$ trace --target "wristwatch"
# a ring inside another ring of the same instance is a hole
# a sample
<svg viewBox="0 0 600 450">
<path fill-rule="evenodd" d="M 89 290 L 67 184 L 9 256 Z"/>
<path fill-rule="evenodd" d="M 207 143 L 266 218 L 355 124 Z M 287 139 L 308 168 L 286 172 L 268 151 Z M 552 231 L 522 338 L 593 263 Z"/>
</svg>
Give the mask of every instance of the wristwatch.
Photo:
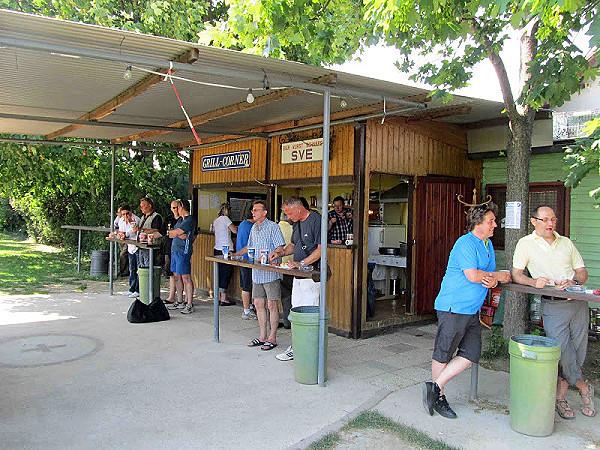
<svg viewBox="0 0 600 450">
<path fill-rule="evenodd" d="M 306 264 L 304 260 L 301 260 L 300 263 L 300 264 L 303 268 Z"/>
</svg>

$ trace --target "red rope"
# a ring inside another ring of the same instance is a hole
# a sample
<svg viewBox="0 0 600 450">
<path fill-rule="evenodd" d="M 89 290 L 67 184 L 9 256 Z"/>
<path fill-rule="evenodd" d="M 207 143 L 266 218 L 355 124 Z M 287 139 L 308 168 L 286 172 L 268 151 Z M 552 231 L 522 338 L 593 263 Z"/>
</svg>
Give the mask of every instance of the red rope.
<svg viewBox="0 0 600 450">
<path fill-rule="evenodd" d="M 191 120 L 184 107 L 177 90 L 172 79 L 169 75 L 171 74 L 171 69 L 168 69 L 167 73 L 167 77 L 168 77 L 170 81 L 175 93 L 181 108 L 186 118 L 192 132 L 199 146 L 201 142 L 191 121 Z"/>
</svg>

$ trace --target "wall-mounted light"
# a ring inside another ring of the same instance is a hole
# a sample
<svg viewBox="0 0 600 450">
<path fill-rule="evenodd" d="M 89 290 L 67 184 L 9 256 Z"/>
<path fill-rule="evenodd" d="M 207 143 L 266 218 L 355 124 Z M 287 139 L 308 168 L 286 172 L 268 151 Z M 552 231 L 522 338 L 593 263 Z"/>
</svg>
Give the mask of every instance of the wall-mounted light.
<svg viewBox="0 0 600 450">
<path fill-rule="evenodd" d="M 251 88 L 248 89 L 248 94 L 246 98 L 246 101 L 251 104 L 252 103 L 253 103 L 255 99 Z"/>
<path fill-rule="evenodd" d="M 123 77 L 126 80 L 130 80 L 132 77 L 132 65 L 128 63 L 125 71 Z"/>
</svg>

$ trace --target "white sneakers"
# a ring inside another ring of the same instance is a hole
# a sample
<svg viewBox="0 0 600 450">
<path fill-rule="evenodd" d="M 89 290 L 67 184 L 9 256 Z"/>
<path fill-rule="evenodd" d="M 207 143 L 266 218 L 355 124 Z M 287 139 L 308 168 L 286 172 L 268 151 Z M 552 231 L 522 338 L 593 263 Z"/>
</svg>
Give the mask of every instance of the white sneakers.
<svg viewBox="0 0 600 450">
<path fill-rule="evenodd" d="M 289 346 L 284 353 L 283 353 L 276 355 L 276 359 L 282 361 L 288 361 L 293 360 L 293 351 L 292 346 Z"/>
<path fill-rule="evenodd" d="M 137 292 L 133 292 L 129 291 L 127 292 L 123 292 L 121 295 L 132 298 L 136 298 L 139 297 L 139 293 Z"/>
</svg>

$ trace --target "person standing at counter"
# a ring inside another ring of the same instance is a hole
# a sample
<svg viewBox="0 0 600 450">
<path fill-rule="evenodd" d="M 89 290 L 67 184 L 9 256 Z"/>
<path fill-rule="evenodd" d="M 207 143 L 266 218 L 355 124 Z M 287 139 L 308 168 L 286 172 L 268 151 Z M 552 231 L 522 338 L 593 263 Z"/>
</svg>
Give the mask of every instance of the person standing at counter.
<svg viewBox="0 0 600 450">
<path fill-rule="evenodd" d="M 183 295 L 184 289 L 187 304 L 181 312 L 183 314 L 191 314 L 193 311 L 193 301 L 194 287 L 191 275 L 191 257 L 193 249 L 193 244 L 196 228 L 196 223 L 190 212 L 189 202 L 186 200 L 178 202 L 178 213 L 179 217 L 173 229 L 169 231 L 168 236 L 173 239 L 171 249 L 171 270 L 174 274 L 177 294 L 177 303 L 183 304 Z"/>
<path fill-rule="evenodd" d="M 328 241 L 340 241 L 343 243 L 347 239 L 347 235 L 353 233 L 353 219 L 352 210 L 345 208 L 343 197 L 339 196 L 334 198 L 333 203 L 334 209 L 328 212 Z"/>
<path fill-rule="evenodd" d="M 432 381 L 422 384 L 423 404 L 428 414 L 433 415 L 434 410 L 444 417 L 454 419 L 458 415 L 450 408 L 443 391 L 446 383 L 478 361 L 481 353 L 481 335 L 479 319 L 479 311 L 490 288 L 494 288 L 500 282 L 510 282 L 510 272 L 495 272 L 495 253 L 490 239 L 496 227 L 497 206 L 492 203 L 470 207 L 467 216 L 467 232 L 456 241 L 450 253 L 446 271 L 434 306 L 438 317 L 438 327 L 432 359 Z"/>
<path fill-rule="evenodd" d="M 170 238 L 169 233 L 175 226 L 179 218 L 179 200 L 175 200 L 170 203 L 170 208 L 172 215 L 166 221 L 166 238 L 164 244 L 164 264 L 163 268 L 167 276 L 169 276 L 169 295 L 167 299 L 162 301 L 167 305 L 176 305 L 176 298 L 177 300 L 176 291 L 175 278 L 173 273 L 171 270 L 171 254 L 172 238 Z M 185 307 L 182 303 L 181 308 Z"/>
<path fill-rule="evenodd" d="M 238 227 L 233 224 L 230 218 L 231 210 L 229 204 L 223 203 L 220 208 L 218 216 L 213 222 L 212 226 L 215 234 L 215 244 L 213 254 L 216 256 L 223 254 L 223 246 L 227 245 L 229 250 L 233 250 L 233 243 L 231 233 L 237 234 Z M 232 266 L 227 264 L 218 264 L 219 278 L 219 288 L 220 306 L 228 306 L 235 305 L 235 301 L 228 301 L 226 295 L 232 271 Z"/>
<path fill-rule="evenodd" d="M 252 292 L 252 269 L 239 266 L 241 294 L 243 306 L 242 320 L 257 319 L 256 314 L 251 310 Z M 248 241 L 252 227 L 255 221 L 255 220 L 250 213 L 248 217 L 239 224 L 237 233 L 236 244 L 236 251 L 239 251 L 248 245 Z M 244 255 L 246 261 L 250 261 L 247 255 Z"/>
<path fill-rule="evenodd" d="M 138 247 L 134 245 L 126 244 L 129 266 L 129 291 L 122 295 L 134 298 L 139 297 L 139 280 L 137 271 L 138 263 Z M 120 208 L 121 212 L 121 216 L 118 221 L 118 231 L 125 233 L 125 239 L 132 240 L 136 240 L 137 234 L 133 229 L 139 220 L 138 216 L 135 216 L 128 205 L 122 205 Z M 110 235 L 114 235 L 112 232 Z"/>
<path fill-rule="evenodd" d="M 531 234 L 520 239 L 517 244 L 513 258 L 512 274 L 515 282 L 537 288 L 553 285 L 565 290 L 568 286 L 584 284 L 588 278 L 588 273 L 581 256 L 570 239 L 560 235 L 555 231 L 557 219 L 552 207 L 540 206 L 532 212 L 531 222 L 535 229 Z M 543 325 L 547 336 L 560 342 L 561 348 L 557 386 L 556 410 L 563 419 L 571 420 L 575 418 L 575 414 L 565 398 L 570 383 L 578 388 L 582 400 L 581 409 L 582 414 L 589 417 L 595 416 L 594 387 L 583 379 L 582 369 L 587 351 L 589 317 L 588 304 L 583 301 L 570 301 L 542 295 L 542 311 Z M 526 267 L 532 277 L 525 274 Z"/>
<path fill-rule="evenodd" d="M 254 300 L 260 331 L 259 338 L 251 341 L 247 346 L 252 347 L 261 345 L 261 350 L 268 351 L 276 347 L 276 333 L 279 322 L 278 302 L 281 298 L 281 292 L 280 281 L 283 274 L 252 268 L 252 296 Z M 267 219 L 267 206 L 264 200 L 257 200 L 253 202 L 252 214 L 255 221 L 252 227 L 247 245 L 261 252 L 264 251 L 268 252 L 270 262 L 275 261 L 282 252 L 285 245 L 285 241 L 278 225 L 274 222 Z M 265 302 L 269 311 L 270 332 L 267 337 L 267 312 L 265 308 Z M 247 247 L 243 247 L 236 255 L 247 254 Z"/>
<path fill-rule="evenodd" d="M 283 314 L 282 320 L 284 329 L 289 329 L 292 327 L 288 317 L 291 309 L 291 296 L 294 277 L 288 274 L 284 274 L 281 283 L 281 299 Z M 283 211 L 280 216 L 280 220 L 278 224 L 282 232 L 282 234 L 287 245 L 291 244 L 291 238 L 293 231 L 293 226 Z M 294 260 L 293 259 L 293 255 L 282 257 L 282 265 Z"/>
<path fill-rule="evenodd" d="M 283 211 L 293 223 L 293 230 L 290 244 L 276 255 L 270 255 L 274 258 L 293 254 L 293 261 L 288 262 L 289 267 L 298 268 L 311 265 L 316 269 L 320 262 L 321 254 L 321 215 L 314 211 L 310 211 L 305 208 L 302 202 L 298 197 L 293 196 L 286 199 L 282 206 Z M 292 292 L 292 308 L 299 306 L 318 306 L 320 298 L 320 282 L 316 282 L 309 278 L 296 278 L 293 283 Z M 290 345 L 285 352 L 276 356 L 277 360 L 286 361 L 293 360 L 293 349 Z"/>
<path fill-rule="evenodd" d="M 162 237 L 163 221 L 162 216 L 153 210 L 153 201 L 149 198 L 145 197 L 140 200 L 140 208 L 144 216 L 138 221 L 138 225 L 133 228 L 138 234 L 138 240 L 139 238 L 139 233 L 154 234 L 155 238 Z M 140 248 L 138 255 L 138 266 L 144 268 L 150 267 L 149 254 L 149 250 Z M 161 250 L 158 249 L 154 251 L 154 260 L 153 264 L 158 265 L 157 262 L 160 262 L 162 257 Z"/>
</svg>

